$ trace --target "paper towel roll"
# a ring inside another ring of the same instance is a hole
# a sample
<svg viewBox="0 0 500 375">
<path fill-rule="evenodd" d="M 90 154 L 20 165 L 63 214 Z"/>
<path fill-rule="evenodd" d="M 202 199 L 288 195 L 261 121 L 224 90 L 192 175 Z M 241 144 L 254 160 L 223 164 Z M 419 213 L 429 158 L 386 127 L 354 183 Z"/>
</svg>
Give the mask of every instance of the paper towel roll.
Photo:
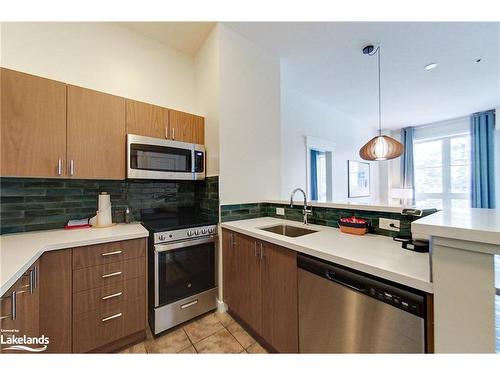
<svg viewBox="0 0 500 375">
<path fill-rule="evenodd" d="M 112 212 L 111 208 L 110 195 L 105 192 L 101 192 L 98 197 L 98 211 L 95 213 L 98 214 L 90 219 L 90 224 L 97 227 L 110 226 L 112 223 Z"/>
<path fill-rule="evenodd" d="M 97 216 L 97 225 L 100 226 L 108 226 L 112 224 L 112 218 L 111 207 L 109 207 L 102 210 L 99 210 Z"/>
<path fill-rule="evenodd" d="M 106 209 L 111 207 L 110 196 L 107 192 L 102 192 L 99 194 L 98 201 L 98 211 L 103 211 Z"/>
</svg>

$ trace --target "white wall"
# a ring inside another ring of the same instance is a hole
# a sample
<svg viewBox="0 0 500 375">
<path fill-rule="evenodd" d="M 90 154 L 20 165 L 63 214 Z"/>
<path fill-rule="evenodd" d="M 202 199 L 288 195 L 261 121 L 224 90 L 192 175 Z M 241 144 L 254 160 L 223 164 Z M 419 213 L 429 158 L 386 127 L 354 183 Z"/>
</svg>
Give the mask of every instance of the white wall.
<svg viewBox="0 0 500 375">
<path fill-rule="evenodd" d="M 281 163 L 282 180 L 281 187 L 281 199 L 289 199 L 291 191 L 298 186 L 307 190 L 306 161 L 306 153 L 305 136 L 311 136 L 329 141 L 335 145 L 333 156 L 333 202 L 344 202 L 348 201 L 357 202 L 377 203 L 379 199 L 378 169 L 380 165 L 376 162 L 371 162 L 370 172 L 371 176 L 371 196 L 367 198 L 354 198 L 348 199 L 347 176 L 347 160 L 355 160 L 362 161 L 358 154 L 360 147 L 375 135 L 375 129 L 367 129 L 366 125 L 353 122 L 345 115 L 324 104 L 287 87 L 286 81 L 286 67 L 282 66 L 282 98 L 281 103 L 282 123 L 281 144 L 282 142 Z"/>
<path fill-rule="evenodd" d="M 276 199 L 280 194 L 280 64 L 279 58 L 262 49 L 224 25 L 219 25 L 220 41 L 220 95 L 219 99 L 220 163 L 220 196 L 221 204 L 255 202 L 267 199 Z"/>
<path fill-rule="evenodd" d="M 216 26 L 206 40 L 195 56 L 196 96 L 196 106 L 199 113 L 203 113 L 205 117 L 205 144 L 207 152 L 207 176 L 214 176 L 219 174 L 219 92 L 220 68 L 219 55 L 220 51 L 219 44 L 219 26 Z"/>
<path fill-rule="evenodd" d="M 1 57 L 1 66 L 125 97 L 193 113 L 197 113 L 195 90 L 195 65 L 194 58 L 134 32 L 114 23 L 87 23 L 83 22 L 69 23 L 7 23 L 3 22 L 1 37 L 2 44 Z"/>
</svg>

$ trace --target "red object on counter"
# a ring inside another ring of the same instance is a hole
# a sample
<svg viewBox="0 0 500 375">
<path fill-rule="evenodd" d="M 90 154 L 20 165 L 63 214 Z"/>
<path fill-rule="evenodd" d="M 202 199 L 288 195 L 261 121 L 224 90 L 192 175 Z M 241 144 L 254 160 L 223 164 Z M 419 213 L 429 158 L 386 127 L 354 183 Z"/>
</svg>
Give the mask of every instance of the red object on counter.
<svg viewBox="0 0 500 375">
<path fill-rule="evenodd" d="M 341 232 L 350 234 L 359 235 L 363 235 L 367 233 L 369 224 L 367 220 L 359 218 L 353 216 L 349 218 L 341 218 L 338 222 L 339 227 Z"/>
<path fill-rule="evenodd" d="M 349 218 L 342 218 L 341 217 L 340 222 L 345 223 L 352 223 L 363 224 L 367 224 L 367 220 L 360 218 L 355 217 L 357 216 L 353 216 Z"/>
<path fill-rule="evenodd" d="M 69 226 L 67 225 L 63 228 L 68 230 L 75 229 L 79 229 L 88 228 L 92 227 L 88 224 L 82 224 L 84 225 L 79 225 Z"/>
</svg>

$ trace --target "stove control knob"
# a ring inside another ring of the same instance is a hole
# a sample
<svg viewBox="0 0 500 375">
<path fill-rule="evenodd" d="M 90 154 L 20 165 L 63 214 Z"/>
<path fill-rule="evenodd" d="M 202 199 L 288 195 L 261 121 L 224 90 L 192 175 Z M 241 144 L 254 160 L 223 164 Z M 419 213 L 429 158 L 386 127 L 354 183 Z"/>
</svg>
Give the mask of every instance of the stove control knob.
<svg viewBox="0 0 500 375">
<path fill-rule="evenodd" d="M 202 234 L 206 234 L 207 233 L 207 229 L 205 228 L 204 227 L 201 231 Z"/>
<path fill-rule="evenodd" d="M 165 235 L 159 235 L 159 239 L 160 241 L 164 241 L 165 239 Z"/>
<path fill-rule="evenodd" d="M 193 232 L 190 230 L 187 231 L 187 236 L 190 237 L 193 235 Z"/>
<path fill-rule="evenodd" d="M 197 228 L 195 231 L 195 235 L 199 235 L 200 233 L 200 232 Z"/>
</svg>

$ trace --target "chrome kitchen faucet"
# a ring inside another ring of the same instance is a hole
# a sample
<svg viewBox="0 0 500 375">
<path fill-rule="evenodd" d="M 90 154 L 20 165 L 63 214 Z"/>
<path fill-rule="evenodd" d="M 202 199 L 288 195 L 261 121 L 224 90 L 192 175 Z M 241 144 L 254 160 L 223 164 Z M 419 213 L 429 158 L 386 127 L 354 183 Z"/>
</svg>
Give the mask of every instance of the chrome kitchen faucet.
<svg viewBox="0 0 500 375">
<path fill-rule="evenodd" d="M 304 198 L 303 205 L 304 203 L 303 214 L 303 223 L 304 225 L 308 225 L 308 216 L 313 214 L 312 213 L 312 209 L 308 209 L 307 206 L 307 199 L 306 194 L 304 190 L 300 188 L 297 188 L 292 191 L 290 199 L 290 207 L 294 208 L 293 207 L 293 198 L 296 192 L 298 191 L 302 192 Z"/>
</svg>

